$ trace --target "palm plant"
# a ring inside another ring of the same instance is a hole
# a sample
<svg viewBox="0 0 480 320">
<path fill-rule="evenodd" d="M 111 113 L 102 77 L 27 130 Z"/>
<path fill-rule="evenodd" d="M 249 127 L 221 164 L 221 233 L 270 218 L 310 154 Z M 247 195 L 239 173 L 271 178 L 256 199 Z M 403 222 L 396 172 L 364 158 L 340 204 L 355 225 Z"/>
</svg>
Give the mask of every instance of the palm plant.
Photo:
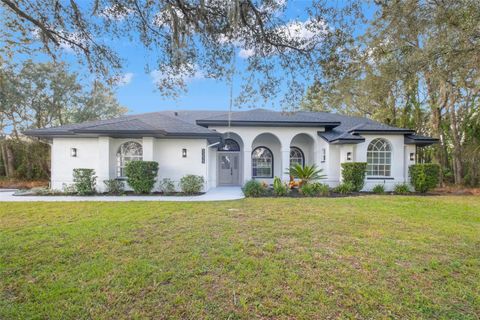
<svg viewBox="0 0 480 320">
<path fill-rule="evenodd" d="M 311 181 L 324 179 L 327 175 L 321 174 L 323 170 L 318 168 L 315 164 L 311 165 L 307 165 L 303 166 L 297 163 L 291 166 L 287 171 L 291 178 L 295 178 L 300 180 L 299 186 L 306 184 Z"/>
</svg>

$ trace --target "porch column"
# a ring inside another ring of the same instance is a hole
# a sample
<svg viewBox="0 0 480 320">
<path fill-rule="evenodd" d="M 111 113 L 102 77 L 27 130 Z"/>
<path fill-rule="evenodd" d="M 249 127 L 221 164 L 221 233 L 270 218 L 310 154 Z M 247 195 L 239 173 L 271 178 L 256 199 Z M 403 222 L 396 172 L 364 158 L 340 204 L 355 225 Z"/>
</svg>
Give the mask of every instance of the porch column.
<svg viewBox="0 0 480 320">
<path fill-rule="evenodd" d="M 252 150 L 250 149 L 244 149 L 243 164 L 243 184 L 247 181 L 252 179 L 252 167 L 251 156 Z"/>
<path fill-rule="evenodd" d="M 281 153 L 282 155 L 281 170 L 282 170 L 280 174 L 283 181 L 289 181 L 290 177 L 288 173 L 287 173 L 290 167 L 290 148 L 286 149 L 282 149 Z"/>
<path fill-rule="evenodd" d="M 154 138 L 152 137 L 143 137 L 142 142 L 143 156 L 143 160 L 146 161 L 153 161 L 153 156 L 154 142 Z"/>
<path fill-rule="evenodd" d="M 97 190 L 102 193 L 105 189 L 105 185 L 103 181 L 110 179 L 110 168 L 113 164 L 111 160 L 110 151 L 110 145 L 111 137 L 98 137 L 98 144 L 99 156 L 97 169 L 96 173 L 97 177 Z"/>
</svg>

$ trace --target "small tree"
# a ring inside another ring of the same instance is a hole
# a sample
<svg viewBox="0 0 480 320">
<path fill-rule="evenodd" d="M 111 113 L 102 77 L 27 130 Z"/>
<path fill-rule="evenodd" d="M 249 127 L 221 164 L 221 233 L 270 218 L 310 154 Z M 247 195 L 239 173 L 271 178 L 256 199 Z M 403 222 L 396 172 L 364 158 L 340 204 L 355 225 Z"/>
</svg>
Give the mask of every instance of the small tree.
<svg viewBox="0 0 480 320">
<path fill-rule="evenodd" d="M 416 191 L 419 192 L 424 193 L 434 188 L 438 185 L 439 181 L 440 167 L 438 164 L 417 164 L 409 166 L 409 174 L 411 181 L 411 183 Z"/>
<path fill-rule="evenodd" d="M 158 163 L 154 161 L 132 161 L 126 164 L 125 172 L 127 178 L 127 182 L 134 191 L 136 193 L 150 193 L 153 189 L 155 184 L 158 171 Z"/>
<path fill-rule="evenodd" d="M 353 190 L 351 191 L 358 192 L 363 189 L 365 180 L 367 163 L 363 162 L 352 162 L 348 163 L 341 163 L 342 170 L 342 174 L 343 182 L 349 184 L 353 185 Z"/>
<path fill-rule="evenodd" d="M 300 186 L 316 180 L 324 179 L 327 176 L 322 174 L 323 170 L 318 168 L 315 164 L 309 165 L 305 165 L 303 166 L 297 163 L 288 169 L 286 173 L 290 175 L 291 178 L 296 178 L 300 180 Z"/>
<path fill-rule="evenodd" d="M 94 169 L 78 168 L 73 170 L 73 179 L 75 190 L 78 195 L 87 195 L 95 193 L 96 180 L 95 171 Z"/>
</svg>

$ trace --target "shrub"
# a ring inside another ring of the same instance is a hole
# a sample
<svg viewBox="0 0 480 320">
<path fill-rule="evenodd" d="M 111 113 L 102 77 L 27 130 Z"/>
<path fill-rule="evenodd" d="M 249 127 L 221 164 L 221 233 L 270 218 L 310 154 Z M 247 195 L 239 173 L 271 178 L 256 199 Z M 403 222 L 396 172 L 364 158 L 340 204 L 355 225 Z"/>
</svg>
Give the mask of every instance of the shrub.
<svg viewBox="0 0 480 320">
<path fill-rule="evenodd" d="M 73 169 L 73 179 L 75 190 L 78 195 L 87 195 L 95 193 L 96 178 L 94 169 L 78 168 Z"/>
<path fill-rule="evenodd" d="M 179 185 L 182 191 L 186 194 L 195 194 L 201 192 L 202 188 L 203 188 L 204 180 L 203 176 L 193 175 L 186 175 L 180 179 L 180 181 Z"/>
<path fill-rule="evenodd" d="M 125 185 L 123 181 L 116 179 L 109 179 L 103 181 L 106 187 L 106 192 L 110 194 L 122 194 L 124 193 Z"/>
<path fill-rule="evenodd" d="M 313 183 L 310 183 L 304 184 L 300 187 L 299 192 L 303 195 L 308 197 L 321 196 L 328 196 L 330 192 L 329 187 L 328 185 L 317 182 Z"/>
<path fill-rule="evenodd" d="M 286 196 L 288 193 L 289 192 L 289 188 L 288 184 L 282 182 L 280 178 L 279 177 L 275 177 L 273 183 L 273 191 L 276 196 Z"/>
<path fill-rule="evenodd" d="M 407 184 L 403 183 L 404 184 L 396 184 L 394 187 L 394 193 L 399 194 L 408 194 L 410 192 L 410 188 Z"/>
<path fill-rule="evenodd" d="M 303 195 L 308 197 L 312 197 L 316 196 L 316 193 L 313 184 L 308 183 L 304 183 L 299 189 L 299 192 Z"/>
<path fill-rule="evenodd" d="M 374 193 L 379 194 L 383 194 L 385 191 L 384 185 L 382 184 L 378 184 L 374 186 L 372 190 L 373 192 Z"/>
<path fill-rule="evenodd" d="M 438 164 L 417 164 L 409 166 L 409 174 L 411 181 L 411 183 L 416 191 L 419 192 L 424 193 L 434 188 L 438 185 L 439 181 L 440 167 Z"/>
<path fill-rule="evenodd" d="M 150 193 L 153 189 L 155 184 L 158 171 L 158 163 L 153 161 L 131 161 L 126 164 L 125 173 L 127 178 L 127 182 L 134 191 L 136 193 Z"/>
<path fill-rule="evenodd" d="M 326 184 L 318 183 L 314 183 L 314 188 L 316 191 L 317 195 L 322 196 L 328 196 L 330 193 L 330 189 L 328 185 Z"/>
<path fill-rule="evenodd" d="M 348 182 L 343 182 L 333 189 L 334 192 L 341 194 L 347 194 L 353 192 L 355 187 L 350 183 Z"/>
<path fill-rule="evenodd" d="M 364 186 L 365 177 L 366 173 L 367 163 L 363 162 L 353 162 L 349 163 L 341 163 L 343 181 L 346 183 L 350 183 L 353 187 L 353 191 L 358 192 L 362 190 Z"/>
<path fill-rule="evenodd" d="M 168 178 L 164 178 L 160 183 L 160 190 L 165 194 L 171 194 L 175 192 L 175 184 L 172 180 Z"/>
<path fill-rule="evenodd" d="M 265 195 L 267 191 L 267 187 L 262 183 L 256 180 L 250 180 L 245 183 L 245 184 L 242 189 L 242 190 L 246 197 L 260 197 Z"/>
<path fill-rule="evenodd" d="M 63 183 L 62 186 L 62 190 L 45 189 L 43 190 L 48 190 L 54 192 L 54 193 L 57 192 L 58 194 L 62 194 L 73 195 L 77 193 L 76 189 L 75 184 L 69 184 Z M 44 193 L 44 195 L 49 195 L 48 193 Z"/>
</svg>

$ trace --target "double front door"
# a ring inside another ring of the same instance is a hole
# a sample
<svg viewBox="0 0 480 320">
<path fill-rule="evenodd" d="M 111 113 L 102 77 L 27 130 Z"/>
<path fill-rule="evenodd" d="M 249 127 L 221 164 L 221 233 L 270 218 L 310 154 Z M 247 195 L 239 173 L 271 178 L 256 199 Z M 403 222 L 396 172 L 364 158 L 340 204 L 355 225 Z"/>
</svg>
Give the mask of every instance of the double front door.
<svg viewBox="0 0 480 320">
<path fill-rule="evenodd" d="M 226 153 L 218 153 L 218 185 L 240 185 L 240 160 L 239 153 L 231 152 Z"/>
</svg>

